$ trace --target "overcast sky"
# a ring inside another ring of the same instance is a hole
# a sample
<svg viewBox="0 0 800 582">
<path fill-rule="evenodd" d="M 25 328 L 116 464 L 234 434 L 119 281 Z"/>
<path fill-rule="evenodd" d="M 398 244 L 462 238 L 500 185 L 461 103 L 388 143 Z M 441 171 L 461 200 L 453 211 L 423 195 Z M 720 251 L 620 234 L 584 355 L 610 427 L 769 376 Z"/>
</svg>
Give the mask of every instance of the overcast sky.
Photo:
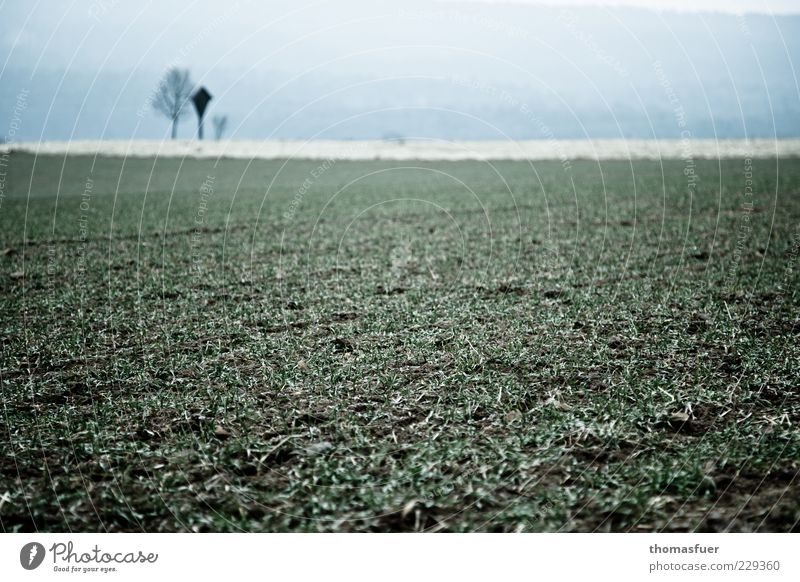
<svg viewBox="0 0 800 582">
<path fill-rule="evenodd" d="M 253 0 L 196 0 L 189 2 L 142 0 L 136 3 L 117 0 L 39 0 L 27 2 L 0 0 L 0 76 L 6 67 L 41 69 L 125 70 L 160 67 L 175 60 L 192 67 L 215 68 L 250 64 L 270 54 L 270 69 L 308 67 L 335 54 L 353 54 L 372 47 L 437 41 L 437 35 L 425 37 L 418 32 L 423 23 L 408 16 L 454 10 L 464 13 L 450 18 L 433 17 L 442 43 L 470 47 L 478 39 L 486 42 L 482 50 L 493 51 L 507 42 L 509 36 L 488 29 L 476 40 L 473 29 L 475 9 L 485 23 L 501 22 L 504 27 L 524 28 L 527 34 L 546 35 L 538 24 L 534 7 L 521 16 L 513 7 L 543 5 L 532 0 L 404 0 L 271 0 L 267 3 Z M 644 8 L 658 7 L 681 11 L 705 9 L 728 13 L 738 10 L 757 12 L 800 10 L 799 0 L 552 0 L 544 5 L 610 7 L 623 5 Z M 581 26 L 593 34 L 589 20 Z"/>
<path fill-rule="evenodd" d="M 161 136 L 167 126 L 147 102 L 168 67 L 190 68 L 193 83 L 207 87 L 214 96 L 210 111 L 231 116 L 231 133 L 243 137 L 307 137 L 323 131 L 335 138 L 427 134 L 464 139 L 496 137 L 483 127 L 469 127 L 465 114 L 515 136 L 537 137 L 541 130 L 532 119 L 519 119 L 520 102 L 532 107 L 555 136 L 672 136 L 676 133 L 673 94 L 678 96 L 697 136 L 800 135 L 800 83 L 796 65 L 800 51 L 800 10 L 786 15 L 800 0 L 582 0 L 543 4 L 527 0 L 235 0 L 141 0 L 132 3 L 121 0 L 0 0 L 0 117 L 13 115 L 20 91 L 28 91 L 25 120 L 16 138 L 43 139 Z M 191 123 L 180 130 L 190 136 Z"/>
<path fill-rule="evenodd" d="M 800 2 L 796 0 L 552 0 L 548 1 L 536 0 L 470 0 L 475 2 L 496 3 L 514 3 L 560 5 L 568 5 L 625 6 L 647 8 L 655 8 L 682 11 L 713 11 L 737 13 L 755 12 L 764 13 L 800 13 Z M 445 2 L 463 0 L 437 0 Z"/>
</svg>

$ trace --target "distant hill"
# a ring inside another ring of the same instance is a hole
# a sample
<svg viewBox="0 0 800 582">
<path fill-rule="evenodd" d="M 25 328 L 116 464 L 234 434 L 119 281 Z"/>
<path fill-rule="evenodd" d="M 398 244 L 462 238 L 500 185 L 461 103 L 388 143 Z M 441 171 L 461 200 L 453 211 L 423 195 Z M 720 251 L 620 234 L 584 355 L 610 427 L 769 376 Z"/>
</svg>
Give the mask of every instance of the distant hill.
<svg viewBox="0 0 800 582">
<path fill-rule="evenodd" d="M 156 16 L 120 2 L 92 19 L 83 11 L 58 21 L 54 15 L 23 24 L 25 14 L 7 14 L 1 27 L 9 62 L 0 75 L 0 109 L 10 121 L 20 90 L 28 91 L 14 140 L 161 138 L 168 136 L 168 124 L 147 108 L 148 96 L 168 63 L 186 65 L 214 96 L 208 112 L 228 114 L 232 138 L 287 138 L 372 139 L 414 137 L 457 139 L 613 138 L 746 137 L 800 137 L 800 90 L 794 64 L 800 54 L 800 15 L 777 15 L 657 12 L 638 9 L 547 8 L 514 4 L 430 3 L 420 4 L 376 3 L 365 6 L 338 2 L 292 12 L 292 3 L 269 8 L 236 3 L 225 11 L 211 5 L 190 15 L 168 6 Z M 195 123 L 190 117 L 181 125 L 180 136 L 191 137 Z"/>
</svg>

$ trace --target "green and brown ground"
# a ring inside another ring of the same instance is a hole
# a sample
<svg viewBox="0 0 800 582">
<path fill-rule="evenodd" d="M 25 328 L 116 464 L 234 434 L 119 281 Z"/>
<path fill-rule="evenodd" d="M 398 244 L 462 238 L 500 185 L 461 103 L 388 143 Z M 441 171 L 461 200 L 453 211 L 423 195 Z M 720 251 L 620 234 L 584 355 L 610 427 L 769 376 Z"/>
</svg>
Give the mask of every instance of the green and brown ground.
<svg viewBox="0 0 800 582">
<path fill-rule="evenodd" d="M 39 157 L 11 154 L 0 208 L 1 412 L 0 523 L 5 531 L 661 531 L 788 531 L 798 529 L 800 452 L 800 285 L 800 160 L 753 161 L 753 196 L 747 190 L 745 160 L 701 161 L 684 161 L 590 162 L 384 162 L 240 161 Z"/>
</svg>

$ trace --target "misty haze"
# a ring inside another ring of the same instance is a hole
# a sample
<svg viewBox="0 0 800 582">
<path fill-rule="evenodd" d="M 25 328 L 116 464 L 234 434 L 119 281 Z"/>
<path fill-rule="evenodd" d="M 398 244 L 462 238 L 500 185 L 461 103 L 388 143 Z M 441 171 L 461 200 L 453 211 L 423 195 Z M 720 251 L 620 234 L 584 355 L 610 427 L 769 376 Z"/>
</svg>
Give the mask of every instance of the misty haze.
<svg viewBox="0 0 800 582">
<path fill-rule="evenodd" d="M 67 10 L 40 8 L 30 20 L 26 3 L 4 6 L 2 43 L 9 56 L 2 71 L 0 109 L 10 111 L 21 87 L 32 92 L 18 141 L 40 140 L 161 138 L 169 132 L 147 105 L 154 87 L 169 66 L 188 67 L 196 81 L 215 90 L 210 115 L 219 110 L 230 116 L 229 136 L 238 139 L 389 139 L 417 137 L 451 139 L 638 138 L 681 138 L 671 94 L 678 96 L 694 138 L 792 137 L 800 134 L 800 100 L 792 59 L 800 46 L 800 15 L 786 14 L 650 11 L 639 8 L 542 7 L 523 4 L 439 2 L 337 2 L 316 4 L 237 2 L 224 5 L 203 0 L 190 9 L 169 2 L 153 6 L 99 0 Z M 179 137 L 193 137 L 193 123 L 181 123 Z M 524 103 L 532 114 L 519 112 Z"/>
</svg>

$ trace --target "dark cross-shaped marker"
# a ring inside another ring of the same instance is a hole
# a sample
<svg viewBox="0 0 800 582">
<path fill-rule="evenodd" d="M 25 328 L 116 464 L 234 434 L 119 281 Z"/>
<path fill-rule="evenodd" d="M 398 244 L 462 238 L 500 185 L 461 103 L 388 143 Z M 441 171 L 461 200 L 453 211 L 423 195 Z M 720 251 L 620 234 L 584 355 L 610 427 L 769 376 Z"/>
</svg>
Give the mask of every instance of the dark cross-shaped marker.
<svg viewBox="0 0 800 582">
<path fill-rule="evenodd" d="M 203 116 L 208 103 L 212 98 L 211 94 L 203 87 L 200 87 L 194 94 L 192 98 L 198 117 L 198 137 L 201 141 L 203 138 Z"/>
</svg>

